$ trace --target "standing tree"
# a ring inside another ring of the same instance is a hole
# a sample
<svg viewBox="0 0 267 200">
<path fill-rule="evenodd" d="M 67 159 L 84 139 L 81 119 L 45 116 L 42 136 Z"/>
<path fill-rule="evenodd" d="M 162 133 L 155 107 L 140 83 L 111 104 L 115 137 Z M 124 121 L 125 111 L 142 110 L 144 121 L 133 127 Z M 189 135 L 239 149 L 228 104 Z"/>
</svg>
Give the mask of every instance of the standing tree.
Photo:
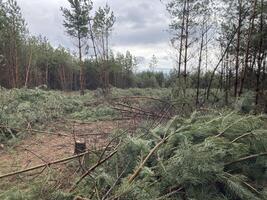
<svg viewBox="0 0 267 200">
<path fill-rule="evenodd" d="M 111 33 L 113 25 L 114 25 L 115 21 L 115 17 L 113 11 L 111 11 L 110 7 L 106 4 L 107 5 L 103 8 L 100 7 L 96 12 L 95 15 L 92 28 L 93 28 L 94 37 L 95 41 L 98 44 L 95 44 L 99 54 L 99 58 L 101 62 L 102 66 L 101 67 L 100 74 L 101 82 L 102 86 L 101 86 L 105 94 L 108 90 L 109 86 L 109 68 L 108 64 L 109 58 L 109 37 Z"/>
<path fill-rule="evenodd" d="M 151 72 L 154 72 L 156 67 L 157 67 L 158 63 L 158 61 L 155 55 L 153 55 L 149 64 L 149 69 L 150 67 Z"/>
<path fill-rule="evenodd" d="M 1 36 L 3 48 L 1 53 L 5 58 L 6 65 L 8 73 L 8 77 L 9 85 L 15 87 L 20 87 L 20 79 L 21 65 L 19 57 L 22 52 L 22 47 L 26 32 L 26 28 L 24 20 L 22 16 L 21 11 L 15 0 L 8 0 L 4 2 L 5 3 L 0 2 L 1 9 L 0 18 L 2 32 Z"/>
<path fill-rule="evenodd" d="M 89 0 L 68 0 L 69 4 L 70 2 L 71 9 L 63 8 L 61 8 L 63 15 L 65 19 L 63 24 L 66 29 L 67 33 L 78 41 L 79 58 L 80 64 L 80 89 L 81 95 L 84 95 L 84 82 L 85 84 L 84 75 L 84 68 L 82 60 L 82 48 L 83 48 L 85 44 L 83 41 L 88 35 L 89 29 L 88 31 L 89 14 L 92 9 L 92 2 Z"/>
</svg>

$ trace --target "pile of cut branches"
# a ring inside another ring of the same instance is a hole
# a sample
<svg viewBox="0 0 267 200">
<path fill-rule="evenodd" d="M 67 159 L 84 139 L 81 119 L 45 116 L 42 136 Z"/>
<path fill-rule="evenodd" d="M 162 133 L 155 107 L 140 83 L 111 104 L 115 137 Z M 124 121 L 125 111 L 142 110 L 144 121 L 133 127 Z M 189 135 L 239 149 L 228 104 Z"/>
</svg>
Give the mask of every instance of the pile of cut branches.
<svg viewBox="0 0 267 200">
<path fill-rule="evenodd" d="M 242 115 L 235 112 L 227 112 L 223 113 L 206 111 L 193 113 L 191 117 L 187 119 L 179 117 L 174 117 L 165 127 L 157 127 L 148 134 L 144 134 L 140 129 L 140 135 L 133 137 L 125 136 L 117 150 L 116 155 L 111 158 L 82 181 L 74 191 L 74 195 L 79 195 L 91 199 L 165 199 L 169 199 L 222 200 L 249 200 L 253 199 L 258 200 L 267 198 L 267 191 L 266 187 L 267 173 L 266 169 L 267 163 L 267 143 L 266 116 Z"/>
</svg>

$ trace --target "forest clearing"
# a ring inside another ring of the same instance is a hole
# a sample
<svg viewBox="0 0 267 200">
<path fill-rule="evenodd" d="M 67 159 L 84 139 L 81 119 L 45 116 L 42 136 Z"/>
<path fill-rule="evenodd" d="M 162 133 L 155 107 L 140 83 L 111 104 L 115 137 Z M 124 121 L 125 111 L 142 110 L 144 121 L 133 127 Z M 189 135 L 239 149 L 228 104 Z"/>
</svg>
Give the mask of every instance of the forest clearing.
<svg viewBox="0 0 267 200">
<path fill-rule="evenodd" d="M 261 0 L 139 0 L 134 1 L 116 0 L 109 1 L 103 0 L 0 0 L 0 200 L 267 200 L 267 1 Z"/>
<path fill-rule="evenodd" d="M 167 89 L 131 89 L 127 90 L 113 89 L 109 98 L 99 96 L 99 91 L 88 91 L 85 96 L 80 96 L 76 93 L 51 92 L 38 89 L 33 90 L 23 89 L 5 90 L 1 89 L 1 134 L 0 195 L 1 199 L 78 199 L 90 195 L 91 199 L 97 198 L 98 195 L 106 198 L 137 199 L 172 199 L 172 196 L 185 195 L 199 198 L 199 190 L 203 191 L 200 199 L 222 197 L 226 194 L 232 198 L 239 197 L 243 199 L 265 199 L 266 171 L 267 115 L 251 114 L 246 113 L 251 109 L 246 96 L 242 99 L 231 109 L 222 108 L 218 109 L 208 108 L 193 112 L 185 108 L 178 111 L 181 115 L 175 116 L 171 108 L 177 110 L 181 106 L 167 98 L 172 92 Z M 75 155 L 75 145 L 76 141 L 85 141 L 87 148 Z M 83 177 L 89 171 L 90 175 Z"/>
</svg>

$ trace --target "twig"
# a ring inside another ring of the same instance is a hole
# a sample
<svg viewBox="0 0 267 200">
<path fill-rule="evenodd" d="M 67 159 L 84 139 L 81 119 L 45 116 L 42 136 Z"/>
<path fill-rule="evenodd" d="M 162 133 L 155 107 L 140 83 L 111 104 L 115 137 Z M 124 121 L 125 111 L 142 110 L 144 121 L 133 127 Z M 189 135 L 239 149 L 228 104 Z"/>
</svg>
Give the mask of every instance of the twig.
<svg viewBox="0 0 267 200">
<path fill-rule="evenodd" d="M 39 159 L 43 161 L 43 162 L 47 164 L 47 161 L 45 160 L 40 156 L 30 150 L 26 148 L 24 149 L 29 152 L 35 156 Z"/>
<path fill-rule="evenodd" d="M 253 132 L 250 132 L 246 133 L 234 139 L 231 143 L 234 143 L 241 139 L 250 135 L 251 135 L 255 134 Z"/>
<path fill-rule="evenodd" d="M 87 154 L 91 152 L 91 151 L 88 150 L 87 152 L 73 156 L 65 158 L 51 162 L 45 164 L 39 165 L 23 170 L 22 170 L 15 172 L 10 173 L 3 175 L 0 176 L 0 179 L 7 178 L 5 177 L 10 177 L 16 175 L 24 173 L 38 169 L 49 166 L 61 163 L 78 158 Z"/>
<path fill-rule="evenodd" d="M 227 175 L 231 177 L 235 178 L 239 180 L 251 190 L 255 193 L 259 195 L 260 195 L 260 192 L 258 190 L 248 183 L 244 181 L 238 177 L 235 176 L 231 174 L 226 172 L 226 176 Z"/>
<path fill-rule="evenodd" d="M 134 173 L 129 179 L 128 182 L 131 183 L 132 183 L 132 182 L 139 174 L 144 166 L 148 160 L 159 147 L 167 141 L 167 138 L 163 139 L 149 152 L 149 153 L 137 169 Z"/>
<path fill-rule="evenodd" d="M 156 98 L 147 96 L 124 96 L 126 97 L 114 98 L 111 100 L 120 100 L 125 99 L 123 100 L 128 99 L 145 99 L 157 101 L 164 103 L 171 104 L 171 102 L 165 101 L 161 99 Z"/>
<path fill-rule="evenodd" d="M 116 186 L 120 179 L 123 175 L 128 167 L 129 163 L 128 163 L 122 172 L 118 177 L 114 183 L 103 197 L 102 200 L 105 200 L 114 188 Z"/>
<path fill-rule="evenodd" d="M 93 171 L 98 167 L 104 163 L 112 157 L 117 153 L 117 150 L 114 151 L 108 156 L 102 160 L 98 162 L 93 166 L 85 173 L 81 176 L 81 177 L 73 186 L 70 191 L 70 192 L 74 191 L 80 182 Z"/>
<path fill-rule="evenodd" d="M 244 117 L 239 119 L 228 126 L 215 137 L 220 137 L 230 128 L 240 122 L 247 119 L 251 118 L 253 116 L 246 116 L 248 117 Z"/>
<path fill-rule="evenodd" d="M 157 200 L 161 200 L 169 197 L 175 194 L 180 192 L 180 191 L 184 189 L 185 188 L 181 187 L 176 190 L 171 192 L 156 199 Z"/>
<path fill-rule="evenodd" d="M 225 166 L 231 165 L 236 163 L 241 162 L 255 158 L 263 156 L 267 156 L 267 152 L 263 152 L 265 153 L 261 153 L 252 155 L 245 157 L 239 159 L 225 164 Z"/>
<path fill-rule="evenodd" d="M 39 133 L 52 134 L 56 135 L 69 137 L 71 135 L 60 133 L 51 132 L 38 130 L 32 129 L 27 129 L 15 128 L 8 126 L 4 125 L 0 125 L 0 128 L 4 128 L 13 130 L 19 132 L 25 131 L 28 132 L 34 132 Z"/>
</svg>

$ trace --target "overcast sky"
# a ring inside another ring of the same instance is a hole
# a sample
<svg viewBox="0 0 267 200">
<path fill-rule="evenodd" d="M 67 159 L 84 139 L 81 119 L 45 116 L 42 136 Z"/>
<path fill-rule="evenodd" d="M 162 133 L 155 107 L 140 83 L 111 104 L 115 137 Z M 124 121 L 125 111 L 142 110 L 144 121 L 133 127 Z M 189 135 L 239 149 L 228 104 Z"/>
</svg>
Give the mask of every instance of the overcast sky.
<svg viewBox="0 0 267 200">
<path fill-rule="evenodd" d="M 139 65 L 139 70 L 143 70 L 147 68 L 150 59 L 154 53 L 159 62 L 158 66 L 159 70 L 167 71 L 173 67 L 173 66 L 170 56 L 171 49 L 169 45 L 169 40 L 170 36 L 167 31 L 169 22 L 169 18 L 164 5 L 158 0 L 94 0 L 94 7 L 104 6 L 107 2 L 110 5 L 116 16 L 116 22 L 111 41 L 112 47 L 115 52 L 119 51 L 124 53 L 129 49 L 133 55 L 141 58 L 143 57 L 144 62 Z M 66 34 L 62 25 L 62 15 L 59 7 L 67 7 L 68 3 L 67 0 L 17 0 L 22 10 L 23 15 L 27 23 L 31 34 L 36 35 L 40 34 L 47 37 L 54 46 L 62 45 L 67 48 L 74 49 L 73 40 Z"/>
</svg>

